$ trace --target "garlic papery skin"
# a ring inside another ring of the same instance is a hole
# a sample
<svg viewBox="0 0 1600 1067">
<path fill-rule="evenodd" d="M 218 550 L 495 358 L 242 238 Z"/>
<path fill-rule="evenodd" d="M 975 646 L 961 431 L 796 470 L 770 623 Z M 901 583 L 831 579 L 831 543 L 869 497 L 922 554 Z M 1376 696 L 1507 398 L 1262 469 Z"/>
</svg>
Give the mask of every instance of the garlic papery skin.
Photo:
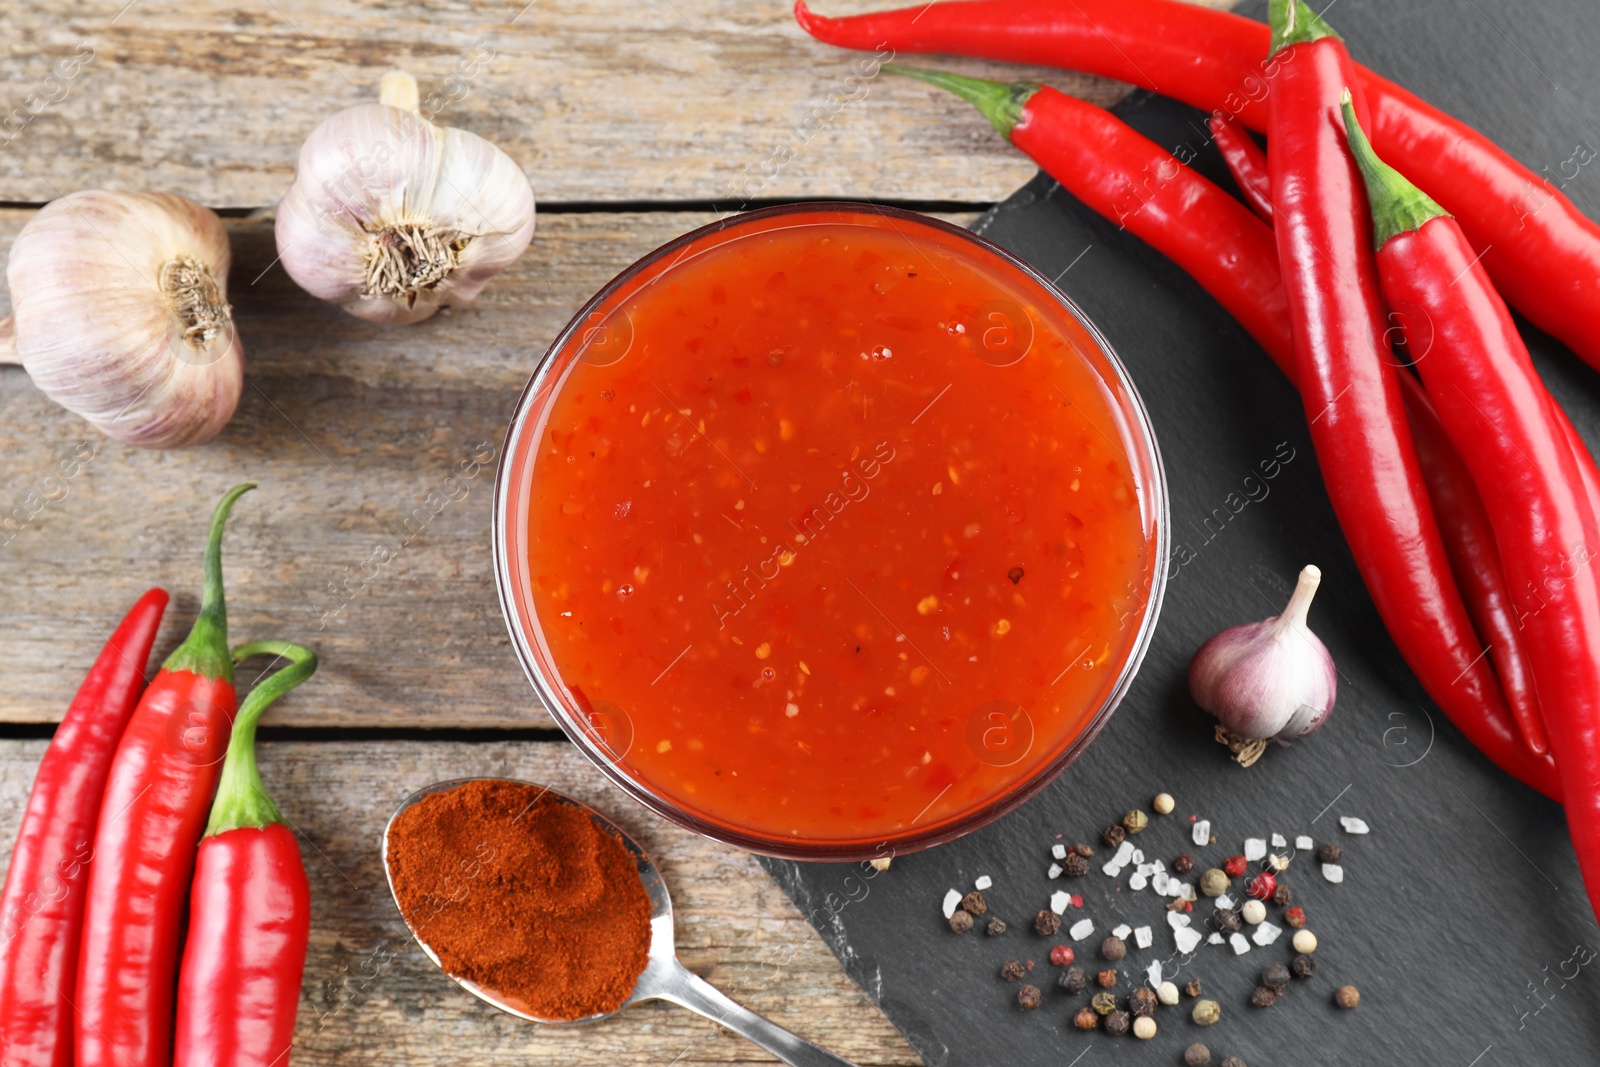
<svg viewBox="0 0 1600 1067">
<path fill-rule="evenodd" d="M 153 192 L 127 193 L 92 190 L 72 193 L 45 206 L 23 228 L 13 243 L 6 272 L 13 313 L 7 324 L 15 356 L 43 393 L 120 443 L 165 449 L 201 443 L 214 437 L 234 414 L 243 386 L 243 354 L 227 299 L 226 280 L 231 260 L 226 232 L 214 212 L 179 195 Z"/>
<path fill-rule="evenodd" d="M 1338 677 L 1329 650 L 1307 626 L 1307 613 L 1322 576 L 1318 567 L 1308 565 L 1301 572 L 1295 589 L 1283 613 L 1266 621 L 1230 627 L 1207 640 L 1195 654 L 1189 669 L 1189 691 L 1198 705 L 1219 719 L 1218 740 L 1229 745 L 1239 762 L 1247 766 L 1259 758 L 1269 740 L 1287 740 L 1308 734 L 1323 725 L 1334 706 Z"/>
<path fill-rule="evenodd" d="M 419 322 L 443 307 L 468 304 L 491 278 L 519 258 L 534 234 L 534 197 L 527 178 L 513 160 L 490 142 L 463 130 L 435 125 L 417 111 L 416 82 L 398 71 L 384 78 L 381 102 L 348 107 L 317 125 L 302 146 L 295 182 L 277 208 L 276 245 L 286 272 L 306 291 L 369 321 L 398 325 Z"/>
</svg>

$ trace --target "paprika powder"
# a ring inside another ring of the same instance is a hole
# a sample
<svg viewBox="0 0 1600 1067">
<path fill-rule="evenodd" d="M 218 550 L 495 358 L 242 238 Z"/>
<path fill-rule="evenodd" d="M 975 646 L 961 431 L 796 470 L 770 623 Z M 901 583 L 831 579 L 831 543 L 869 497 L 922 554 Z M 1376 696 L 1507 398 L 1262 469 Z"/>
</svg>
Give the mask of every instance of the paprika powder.
<svg viewBox="0 0 1600 1067">
<path fill-rule="evenodd" d="M 628 999 L 648 961 L 651 907 L 633 855 L 618 836 L 601 827 L 589 814 L 536 786 L 507 780 L 480 779 L 424 797 L 398 815 L 388 834 L 389 864 L 397 902 L 408 924 L 448 972 L 515 1002 L 529 1015 L 548 1020 L 573 1020 L 616 1010 Z"/>
</svg>

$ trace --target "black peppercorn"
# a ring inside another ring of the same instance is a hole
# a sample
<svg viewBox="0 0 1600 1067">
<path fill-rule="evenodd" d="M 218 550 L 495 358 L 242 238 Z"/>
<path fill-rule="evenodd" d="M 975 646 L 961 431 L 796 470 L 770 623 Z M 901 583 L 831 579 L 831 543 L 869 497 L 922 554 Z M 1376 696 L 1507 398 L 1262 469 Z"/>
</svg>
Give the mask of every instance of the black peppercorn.
<svg viewBox="0 0 1600 1067">
<path fill-rule="evenodd" d="M 1340 845 L 1331 842 L 1321 845 L 1318 851 L 1318 862 L 1325 864 L 1338 864 L 1342 858 L 1343 850 Z"/>
<path fill-rule="evenodd" d="M 1128 1033 L 1131 1023 L 1130 1017 L 1127 1012 L 1118 1010 L 1108 1013 L 1104 1020 L 1104 1027 L 1106 1032 L 1114 1036 L 1120 1036 Z"/>
<path fill-rule="evenodd" d="M 1109 847 L 1116 848 L 1127 838 L 1126 830 L 1119 824 L 1111 824 L 1106 827 L 1102 835 L 1105 844 Z"/>
<path fill-rule="evenodd" d="M 1118 974 L 1115 969 L 1105 969 L 1097 973 L 1096 980 L 1099 985 L 1103 988 L 1112 988 L 1117 984 Z"/>
<path fill-rule="evenodd" d="M 1027 969 L 1021 961 L 1011 960 L 1003 964 L 999 973 L 1000 978 L 1007 981 L 1018 981 L 1026 975 Z"/>
<path fill-rule="evenodd" d="M 1335 992 L 1335 1002 L 1340 1008 L 1353 1009 L 1359 1005 L 1361 996 L 1358 990 L 1353 985 L 1343 985 Z"/>
<path fill-rule="evenodd" d="M 1034 928 L 1037 934 L 1044 937 L 1054 936 L 1059 930 L 1061 923 L 1061 918 L 1052 911 L 1046 909 L 1040 911 L 1036 916 L 1034 922 Z"/>
<path fill-rule="evenodd" d="M 1097 1014 L 1104 1016 L 1115 1010 L 1116 1000 L 1114 994 L 1104 992 L 1096 994 L 1091 1000 L 1090 1006 Z"/>
<path fill-rule="evenodd" d="M 1261 975 L 1262 984 L 1276 993 L 1282 991 L 1290 983 L 1290 973 L 1288 968 L 1280 963 L 1273 963 L 1264 968 Z"/>
<path fill-rule="evenodd" d="M 1067 993 L 1074 994 L 1080 993 L 1087 987 L 1087 980 L 1085 972 L 1081 967 L 1074 966 L 1066 969 L 1058 978 L 1058 986 Z"/>
<path fill-rule="evenodd" d="M 1133 991 L 1129 998 L 1129 1009 L 1134 1016 L 1153 1016 L 1159 1002 L 1155 992 L 1147 986 L 1142 986 Z"/>
<path fill-rule="evenodd" d="M 1017 1001 L 1020 1007 L 1029 1011 L 1039 1008 L 1042 998 L 1041 990 L 1033 985 L 1029 984 L 1021 987 L 1017 995 Z"/>
<path fill-rule="evenodd" d="M 1186 1067 L 1208 1067 L 1211 1062 L 1211 1054 L 1208 1047 L 1200 1043 L 1193 1043 L 1185 1049 L 1183 1061 Z"/>
<path fill-rule="evenodd" d="M 1088 874 L 1090 870 L 1090 865 L 1087 859 L 1074 851 L 1069 853 L 1060 864 L 1062 873 L 1065 877 L 1082 877 Z"/>
<path fill-rule="evenodd" d="M 967 911 L 957 909 L 950 917 L 948 921 L 951 930 L 958 934 L 966 933 L 973 928 L 973 916 Z"/>
<path fill-rule="evenodd" d="M 1173 863 L 1173 870 L 1179 874 L 1186 874 L 1191 872 L 1196 867 L 1196 862 L 1193 857 L 1187 854 L 1183 854 L 1176 858 Z"/>
<path fill-rule="evenodd" d="M 1005 933 L 1008 925 L 1001 919 L 997 917 L 991 917 L 988 922 L 985 928 L 985 932 L 988 936 L 993 937 L 999 936 Z"/>
<path fill-rule="evenodd" d="M 1184 994 L 1191 998 L 1196 998 L 1202 996 L 1202 986 L 1200 980 L 1194 979 L 1185 984 L 1183 988 Z"/>
<path fill-rule="evenodd" d="M 1072 847 L 1072 851 L 1086 859 L 1093 858 L 1095 851 L 1089 844 L 1084 843 L 1080 843 Z"/>
<path fill-rule="evenodd" d="M 1079 1010 L 1073 1017 L 1073 1026 L 1080 1031 L 1091 1031 L 1097 1028 L 1099 1021 L 1099 1016 L 1092 1008 L 1086 1007 Z"/>
<path fill-rule="evenodd" d="M 1118 961 L 1124 958 L 1127 953 L 1125 942 L 1120 938 L 1113 935 L 1104 939 L 1100 947 L 1100 953 L 1105 960 L 1112 961 Z"/>
<path fill-rule="evenodd" d="M 980 892 L 974 891 L 967 894 L 960 902 L 960 908 L 976 916 L 984 914 L 987 910 L 987 904 Z"/>
<path fill-rule="evenodd" d="M 1271 989 L 1263 986 L 1255 989 L 1252 993 L 1250 999 L 1251 1005 L 1258 1008 L 1272 1007 L 1277 1002 L 1277 994 Z"/>
<path fill-rule="evenodd" d="M 1289 907 L 1293 902 L 1294 897 L 1291 888 L 1281 882 L 1276 887 L 1272 896 L 1272 902 L 1276 905 L 1282 907 Z"/>
<path fill-rule="evenodd" d="M 1315 964 L 1312 956 L 1303 954 L 1298 956 L 1291 962 L 1290 967 L 1291 972 L 1295 978 L 1306 979 L 1312 977 L 1315 971 Z"/>
<path fill-rule="evenodd" d="M 1221 908 L 1215 912 L 1215 921 L 1218 932 L 1228 934 L 1239 932 L 1242 928 L 1243 922 L 1238 912 L 1230 908 Z"/>
</svg>

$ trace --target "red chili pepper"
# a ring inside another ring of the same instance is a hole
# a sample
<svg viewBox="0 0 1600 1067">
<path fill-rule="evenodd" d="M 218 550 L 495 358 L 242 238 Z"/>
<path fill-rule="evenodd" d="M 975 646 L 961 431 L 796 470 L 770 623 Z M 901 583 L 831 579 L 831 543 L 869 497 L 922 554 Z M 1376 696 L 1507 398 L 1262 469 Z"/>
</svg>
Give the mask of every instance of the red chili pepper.
<svg viewBox="0 0 1600 1067">
<path fill-rule="evenodd" d="M 206 547 L 202 607 L 188 638 L 172 653 L 139 702 L 113 759 L 96 834 L 77 976 L 75 1042 L 77 1067 L 163 1067 L 170 1061 L 174 987 L 181 918 L 198 841 L 201 837 L 236 705 L 221 568 L 221 539 L 225 521 L 237 497 L 254 486 L 248 483 L 229 490 L 213 513 Z"/>
<path fill-rule="evenodd" d="M 1213 139 L 1245 201 L 1261 219 L 1271 225 L 1273 221 L 1273 214 L 1270 179 L 1266 153 L 1233 117 L 1214 113 L 1207 122 Z"/>
<path fill-rule="evenodd" d="M 1241 203 L 1107 111 L 1079 99 L 1030 83 L 1006 84 L 890 65 L 884 71 L 909 75 L 948 89 L 979 108 L 998 130 L 1089 208 L 1128 230 L 1182 267 L 1250 332 L 1293 383 L 1297 378 L 1286 303 L 1273 232 Z M 1472 668 L 1482 680 L 1477 696 L 1456 688 L 1433 694 L 1440 707 L 1469 740 L 1506 772 L 1559 802 L 1561 794 L 1553 761 L 1528 754 L 1488 667 L 1481 663 Z M 1438 642 L 1454 642 L 1456 658 L 1481 656 L 1476 636 L 1458 613 L 1441 617 L 1427 648 Z M 1453 596 L 1449 568 L 1440 554 L 1426 574 L 1419 571 L 1414 580 L 1435 584 L 1438 598 Z M 1417 410 L 1428 410 L 1417 381 L 1394 375 L 1423 401 Z M 1417 650 L 1401 645 L 1408 660 Z"/>
<path fill-rule="evenodd" d="M 1440 420 L 1475 477 L 1489 511 L 1513 588 L 1523 589 L 1521 622 L 1565 796 L 1569 827 L 1593 908 L 1600 914 L 1600 588 L 1593 571 L 1600 548 L 1595 511 L 1583 489 L 1580 470 L 1555 404 L 1534 368 L 1515 324 L 1463 232 L 1446 211 L 1378 158 L 1362 134 L 1355 111 L 1346 102 L 1343 117 L 1371 199 L 1373 232 L 1384 291 L 1392 305 L 1430 326 L 1431 344 L 1418 369 L 1439 401 Z"/>
<path fill-rule="evenodd" d="M 1257 132 L 1267 128 L 1269 30 L 1259 22 L 1180 0 L 956 0 L 846 18 L 822 18 L 798 0 L 794 11 L 801 26 L 821 41 L 849 48 L 900 53 L 943 53 L 1061 67 L 1128 82 L 1210 111 L 1236 116 Z M 1371 135 L 1378 151 L 1406 168 L 1414 181 L 1457 217 L 1495 282 L 1511 303 L 1593 366 L 1600 367 L 1600 228 L 1547 180 L 1522 165 L 1484 135 L 1366 68 L 1358 68 L 1359 86 L 1371 103 Z"/>
<path fill-rule="evenodd" d="M 145 667 L 169 598 L 162 589 L 151 589 L 134 604 L 107 642 L 62 719 L 40 763 L 12 856 L 0 905 L 0 1055 L 7 1067 L 70 1067 L 72 1060 L 72 997 L 92 843 L 106 778 L 119 740 L 144 688 Z"/>
<path fill-rule="evenodd" d="M 265 708 L 316 671 L 316 655 L 302 647 L 281 642 L 255 642 L 234 649 L 235 661 L 264 654 L 288 659 L 291 664 L 263 681 L 245 698 L 237 714 L 209 824 L 199 848 L 192 886 L 189 927 L 180 971 L 175 1042 L 175 1067 L 286 1067 L 292 1042 L 310 927 L 309 887 L 295 836 L 264 789 L 254 751 L 256 727 Z"/>
</svg>

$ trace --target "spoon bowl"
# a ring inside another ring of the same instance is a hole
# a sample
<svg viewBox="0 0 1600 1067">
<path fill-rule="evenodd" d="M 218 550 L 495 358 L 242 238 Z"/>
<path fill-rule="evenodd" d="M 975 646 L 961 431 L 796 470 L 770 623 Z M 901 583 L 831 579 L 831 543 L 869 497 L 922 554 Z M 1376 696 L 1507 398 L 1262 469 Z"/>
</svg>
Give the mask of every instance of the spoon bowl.
<svg viewBox="0 0 1600 1067">
<path fill-rule="evenodd" d="M 615 823 L 581 801 L 544 786 L 514 779 L 464 778 L 435 782 L 407 796 L 390 816 L 383 835 L 382 854 L 387 880 L 397 908 L 405 918 L 395 886 L 390 854 L 392 831 L 398 816 L 425 797 L 481 781 L 506 781 L 539 790 L 541 797 L 585 812 L 600 828 L 620 840 L 635 859 L 637 871 L 651 903 L 651 938 L 647 964 L 620 1010 L 645 1001 L 662 1000 L 688 1008 L 740 1034 L 795 1067 L 854 1067 L 843 1059 L 803 1039 L 732 1000 L 683 966 L 676 955 L 674 922 L 670 894 L 658 868 L 643 847 Z M 474 996 L 499 1009 L 530 1022 L 563 1026 L 581 1025 L 609 1017 L 612 1011 L 575 1019 L 546 1019 L 533 1014 L 521 1000 L 446 971 L 450 978 Z M 430 960 L 444 969 L 436 952 L 406 918 L 407 929 Z"/>
</svg>

